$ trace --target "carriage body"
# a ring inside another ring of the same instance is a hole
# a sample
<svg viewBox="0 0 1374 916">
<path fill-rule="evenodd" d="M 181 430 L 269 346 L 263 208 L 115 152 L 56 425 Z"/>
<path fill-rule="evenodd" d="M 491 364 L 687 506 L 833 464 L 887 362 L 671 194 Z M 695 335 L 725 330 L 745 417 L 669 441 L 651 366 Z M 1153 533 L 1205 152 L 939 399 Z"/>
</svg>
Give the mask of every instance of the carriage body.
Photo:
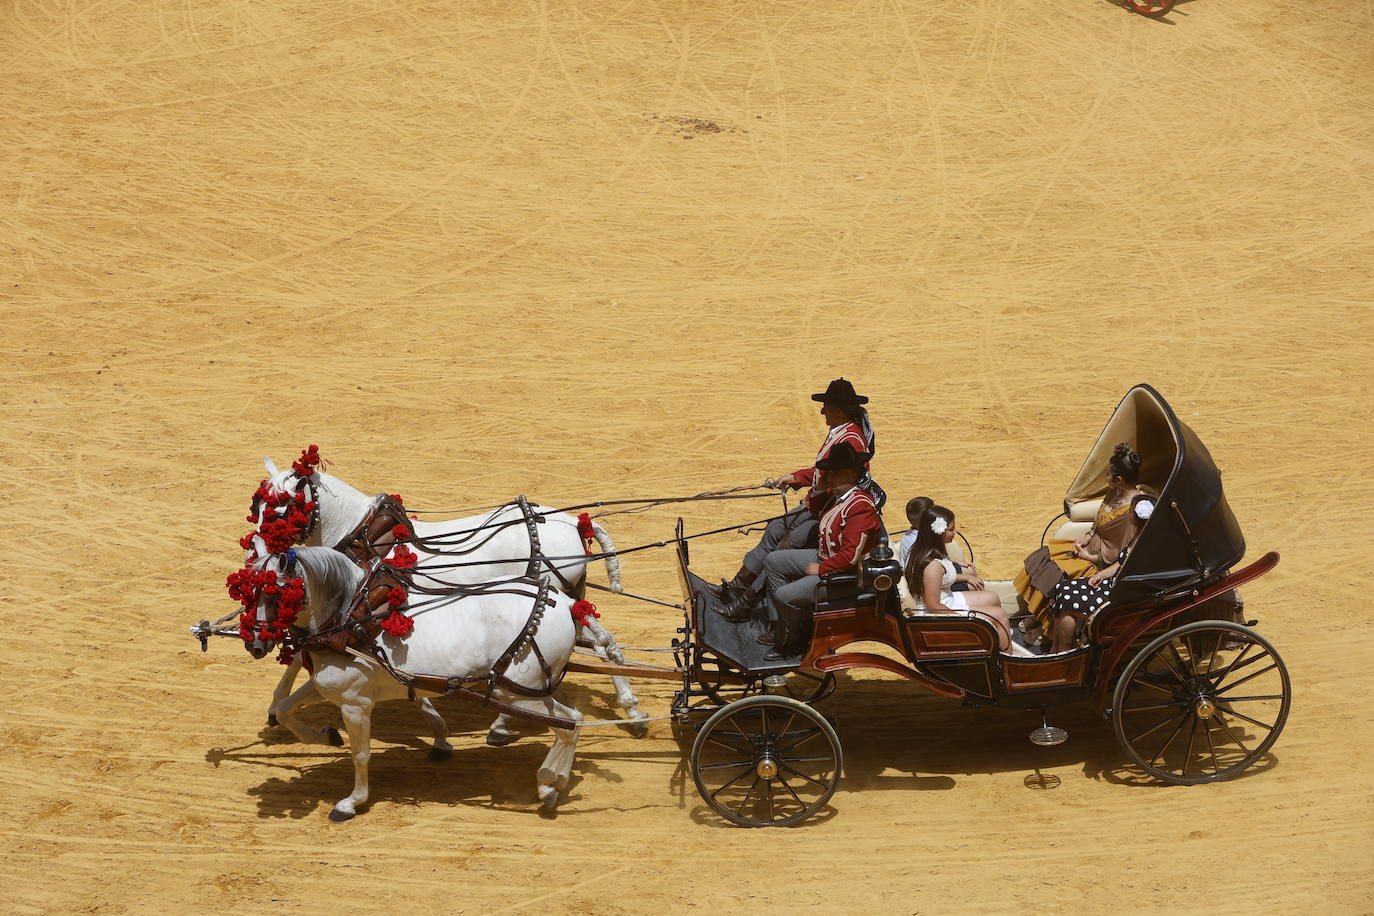
<svg viewBox="0 0 1374 916">
<path fill-rule="evenodd" d="M 1291 693 L 1286 670 L 1272 646 L 1239 619 L 1238 587 L 1273 568 L 1279 555 L 1270 552 L 1241 570 L 1231 571 L 1245 553 L 1245 541 L 1223 494 L 1220 474 L 1203 444 L 1152 387 L 1139 384 L 1126 394 L 1101 433 L 1064 498 L 1064 514 L 1073 519 L 1101 499 L 1107 489 L 1107 460 L 1116 441 L 1132 441 L 1143 456 L 1141 487 L 1155 496 L 1156 511 L 1145 521 L 1118 574 L 1109 599 L 1086 622 L 1077 644 L 1067 652 L 1027 657 L 999 651 L 997 630 L 982 617 L 944 613 L 903 613 L 895 585 L 901 570 L 884 543 L 853 571 L 824 578 L 819 586 L 809 647 L 800 657 L 768 662 L 748 625 L 732 624 L 713 612 L 716 596 L 708 584 L 690 570 L 686 542 L 679 540 L 679 564 L 687 606 L 681 661 L 687 673 L 673 709 L 685 719 L 698 695 L 719 703 L 764 692 L 772 685 L 805 705 L 829 693 L 838 671 L 864 668 L 898 676 L 942 696 L 972 704 L 1042 710 L 1069 703 L 1088 703 L 1110 720 L 1124 749 L 1143 770 L 1168 783 L 1198 783 L 1230 778 L 1254 763 L 1273 743 L 1286 720 Z M 1257 683 L 1266 693 L 1226 694 L 1234 682 Z M 1256 718 L 1239 705 L 1240 700 L 1266 706 Z M 1236 752 L 1218 754 L 1217 745 L 1234 739 Z M 857 644 L 880 644 L 896 653 L 879 653 Z"/>
</svg>

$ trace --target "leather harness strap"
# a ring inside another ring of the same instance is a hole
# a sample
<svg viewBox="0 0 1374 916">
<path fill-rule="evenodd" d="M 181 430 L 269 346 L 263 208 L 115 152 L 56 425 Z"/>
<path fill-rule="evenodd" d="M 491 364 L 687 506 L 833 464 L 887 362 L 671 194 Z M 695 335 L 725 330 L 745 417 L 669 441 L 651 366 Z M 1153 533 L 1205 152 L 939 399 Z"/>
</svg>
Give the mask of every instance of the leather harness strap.
<svg viewBox="0 0 1374 916">
<path fill-rule="evenodd" d="M 526 710 L 492 697 L 496 689 L 531 698 L 544 698 L 558 689 L 567 670 L 554 674 L 535 638 L 547 607 L 556 605 L 548 583 L 537 575 L 542 561 L 563 581 L 567 582 L 541 553 L 536 525 L 542 519 L 532 513 L 523 495 L 518 500 L 530 532 L 531 556 L 525 577 L 467 586 L 424 587 L 413 583 L 413 570 L 390 565 L 383 561 L 398 541 L 393 530 L 400 524 L 413 542 L 415 528 L 399 503 L 385 495 L 378 495 L 362 521 L 333 547 L 363 569 L 364 578 L 338 621 L 311 635 L 296 629 L 296 646 L 302 650 L 357 651 L 375 660 L 414 695 L 415 689 L 473 699 L 506 713 L 558 728 L 575 728 L 572 720 Z M 517 634 L 484 675 L 452 676 L 407 673 L 394 667 L 377 641 L 381 631 L 380 621 L 395 609 L 403 611 L 412 607 L 409 598 L 401 606 L 390 605 L 389 597 L 396 586 L 410 593 L 435 596 L 434 600 L 454 599 L 483 594 L 515 594 L 530 596 L 529 588 L 535 588 L 530 615 Z M 544 676 L 544 686 L 532 689 L 509 678 L 506 672 L 527 650 L 533 654 Z"/>
</svg>

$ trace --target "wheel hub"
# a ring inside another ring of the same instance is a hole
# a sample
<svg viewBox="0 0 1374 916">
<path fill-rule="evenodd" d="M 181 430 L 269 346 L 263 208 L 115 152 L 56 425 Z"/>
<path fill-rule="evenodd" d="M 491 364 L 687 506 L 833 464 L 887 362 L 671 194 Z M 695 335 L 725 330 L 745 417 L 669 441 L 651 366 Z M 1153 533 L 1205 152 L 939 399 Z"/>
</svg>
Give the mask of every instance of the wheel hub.
<svg viewBox="0 0 1374 916">
<path fill-rule="evenodd" d="M 1204 695 L 1197 698 L 1194 703 L 1194 712 L 1199 718 L 1208 719 L 1214 715 L 1216 711 L 1216 704 L 1212 698 Z"/>
<path fill-rule="evenodd" d="M 771 780 L 776 777 L 779 771 L 779 766 L 777 762 L 771 755 L 765 754 L 758 759 L 755 764 L 755 773 L 761 778 Z"/>
</svg>

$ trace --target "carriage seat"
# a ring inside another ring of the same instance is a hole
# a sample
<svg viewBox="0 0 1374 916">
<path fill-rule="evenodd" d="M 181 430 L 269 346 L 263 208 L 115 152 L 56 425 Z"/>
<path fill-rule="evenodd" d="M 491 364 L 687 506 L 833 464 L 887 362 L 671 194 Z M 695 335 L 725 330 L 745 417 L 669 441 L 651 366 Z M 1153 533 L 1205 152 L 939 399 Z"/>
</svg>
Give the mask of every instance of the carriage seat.
<svg viewBox="0 0 1374 916">
<path fill-rule="evenodd" d="M 816 590 L 815 611 L 823 611 L 850 608 L 876 602 L 886 593 L 892 590 L 901 571 L 884 532 L 880 535 L 878 544 L 873 551 L 859 561 L 854 569 L 830 574 L 821 578 Z M 889 583 L 885 589 L 879 588 L 884 582 Z"/>
</svg>

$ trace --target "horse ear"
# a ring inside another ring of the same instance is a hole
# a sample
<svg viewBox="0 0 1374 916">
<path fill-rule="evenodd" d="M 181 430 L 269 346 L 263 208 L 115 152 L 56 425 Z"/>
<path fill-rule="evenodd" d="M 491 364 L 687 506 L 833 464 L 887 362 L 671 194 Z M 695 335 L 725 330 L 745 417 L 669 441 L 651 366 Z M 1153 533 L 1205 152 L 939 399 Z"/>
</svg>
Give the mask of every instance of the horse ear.
<svg viewBox="0 0 1374 916">
<path fill-rule="evenodd" d="M 278 468 L 270 457 L 264 457 L 263 460 L 269 479 L 279 473 Z"/>
</svg>

